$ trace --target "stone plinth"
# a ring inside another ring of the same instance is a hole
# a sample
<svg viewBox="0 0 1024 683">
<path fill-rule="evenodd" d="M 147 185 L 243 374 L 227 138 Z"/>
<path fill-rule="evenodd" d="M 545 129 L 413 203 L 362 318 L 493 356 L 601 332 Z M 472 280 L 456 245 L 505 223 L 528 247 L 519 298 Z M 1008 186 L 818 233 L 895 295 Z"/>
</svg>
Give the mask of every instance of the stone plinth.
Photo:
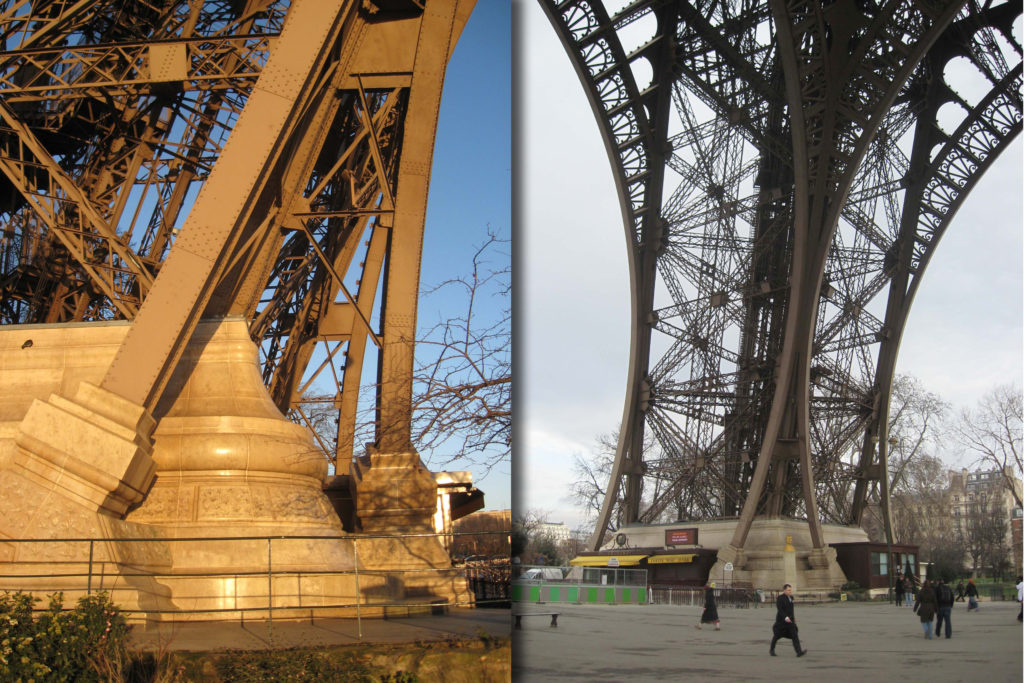
<svg viewBox="0 0 1024 683">
<path fill-rule="evenodd" d="M 828 547 L 818 551 L 813 548 L 807 523 L 799 520 L 775 518 L 757 518 L 752 524 L 743 550 L 730 546 L 737 520 L 724 520 L 701 522 L 681 522 L 665 525 L 629 526 L 619 530 L 628 538 L 628 547 L 646 548 L 663 546 L 665 542 L 665 530 L 675 528 L 697 528 L 700 547 L 718 550 L 717 561 L 710 571 L 709 580 L 719 582 L 723 585 L 738 582 L 751 585 L 755 588 L 778 589 L 785 583 L 791 583 L 800 590 L 833 590 L 847 581 L 837 562 L 835 549 Z M 823 524 L 822 529 L 826 545 L 830 543 L 861 542 L 867 540 L 866 532 L 856 527 Z M 791 538 L 793 550 L 786 553 L 787 537 Z M 787 554 L 792 564 L 787 573 L 786 562 Z M 728 562 L 733 565 L 732 571 L 726 571 L 725 566 Z M 609 544 L 621 553 L 621 548 Z"/>
<path fill-rule="evenodd" d="M 433 532 L 433 518 L 437 503 L 437 484 L 432 474 L 423 466 L 417 453 L 413 452 L 386 454 L 371 449 L 367 456 L 359 459 L 353 464 L 352 481 L 358 513 L 359 525 L 364 532 L 383 533 L 398 529 L 415 529 L 425 533 Z"/>
<path fill-rule="evenodd" d="M 306 429 L 287 420 L 274 405 L 262 384 L 255 346 L 242 319 L 201 322 L 177 366 L 152 423 L 143 410 L 97 388 L 130 326 L 126 323 L 0 328 L 0 539 L 99 539 L 73 543 L 0 543 L 1 573 L 23 576 L 2 581 L 1 588 L 65 591 L 68 604 L 86 588 L 110 590 L 119 605 L 148 612 L 149 619 L 178 618 L 238 619 L 240 615 L 262 617 L 270 594 L 275 616 L 309 616 L 309 607 L 331 607 L 321 614 L 354 614 L 357 601 L 364 616 L 383 614 L 407 602 L 453 602 L 467 598 L 465 584 L 454 575 L 440 543 L 435 538 L 390 539 L 366 538 L 346 533 L 322 489 L 328 466 Z M 423 481 L 429 482 L 429 513 L 434 512 L 434 478 L 416 461 L 400 458 L 379 459 L 364 488 L 360 518 L 372 531 L 424 532 L 418 517 Z M 384 575 L 388 569 L 403 569 L 403 574 Z M 171 612 L 189 610 L 186 618 Z"/>
</svg>

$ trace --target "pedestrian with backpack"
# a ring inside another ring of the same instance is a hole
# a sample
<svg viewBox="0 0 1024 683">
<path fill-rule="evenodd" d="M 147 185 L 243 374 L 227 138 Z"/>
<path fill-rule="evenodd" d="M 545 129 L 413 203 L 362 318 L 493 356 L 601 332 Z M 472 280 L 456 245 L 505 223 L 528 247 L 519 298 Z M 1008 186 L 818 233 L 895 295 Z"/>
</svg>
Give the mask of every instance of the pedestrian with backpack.
<svg viewBox="0 0 1024 683">
<path fill-rule="evenodd" d="M 946 639 L 951 638 L 951 614 L 955 599 L 955 597 L 952 589 L 943 579 L 939 579 L 936 591 L 936 599 L 937 605 L 935 635 L 939 638 L 942 634 L 943 627 L 943 622 L 945 622 Z"/>
</svg>

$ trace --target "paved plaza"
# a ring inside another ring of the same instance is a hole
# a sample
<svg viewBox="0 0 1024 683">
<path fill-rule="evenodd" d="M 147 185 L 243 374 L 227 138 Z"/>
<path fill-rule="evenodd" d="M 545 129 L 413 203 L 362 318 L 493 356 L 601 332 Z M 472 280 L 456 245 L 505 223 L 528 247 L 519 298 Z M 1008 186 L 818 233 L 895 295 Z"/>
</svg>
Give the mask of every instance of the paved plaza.
<svg viewBox="0 0 1024 683">
<path fill-rule="evenodd" d="M 723 630 L 695 629 L 701 608 L 658 605 L 514 605 L 514 613 L 560 611 L 556 628 L 551 628 L 549 617 L 522 618 L 522 630 L 513 631 L 513 681 L 527 683 L 538 681 L 651 681 L 690 680 L 867 682 L 888 681 L 1019 683 L 1022 679 L 1022 628 L 1016 617 L 1019 607 L 1015 602 L 983 602 L 979 611 L 968 614 L 963 603 L 957 603 L 952 614 L 953 638 L 925 640 L 918 617 L 908 608 L 875 603 L 801 604 L 798 598 L 796 610 L 802 645 L 810 654 L 797 660 L 790 640 L 779 640 L 776 657 L 768 656 L 775 605 L 753 609 L 719 607 Z"/>
</svg>

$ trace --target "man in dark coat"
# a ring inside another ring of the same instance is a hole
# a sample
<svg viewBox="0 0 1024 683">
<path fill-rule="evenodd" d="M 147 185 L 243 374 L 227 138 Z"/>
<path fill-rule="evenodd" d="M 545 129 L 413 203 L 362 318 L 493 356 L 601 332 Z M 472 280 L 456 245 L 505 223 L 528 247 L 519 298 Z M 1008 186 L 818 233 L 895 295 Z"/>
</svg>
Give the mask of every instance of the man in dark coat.
<svg viewBox="0 0 1024 683">
<path fill-rule="evenodd" d="M 940 578 L 935 589 L 937 606 L 935 632 L 936 638 L 942 635 L 942 626 L 944 621 L 946 628 L 946 639 L 951 638 L 951 614 L 955 599 L 954 594 L 952 589 L 944 580 Z"/>
<path fill-rule="evenodd" d="M 776 618 L 773 628 L 773 637 L 770 647 L 770 656 L 776 656 L 775 645 L 780 638 L 788 638 L 792 640 L 797 657 L 801 657 L 806 654 L 807 650 L 801 648 L 798 635 L 798 629 L 795 622 L 794 609 L 794 603 L 792 595 L 792 588 L 790 584 L 785 584 L 784 588 L 777 601 L 777 611 Z"/>
</svg>

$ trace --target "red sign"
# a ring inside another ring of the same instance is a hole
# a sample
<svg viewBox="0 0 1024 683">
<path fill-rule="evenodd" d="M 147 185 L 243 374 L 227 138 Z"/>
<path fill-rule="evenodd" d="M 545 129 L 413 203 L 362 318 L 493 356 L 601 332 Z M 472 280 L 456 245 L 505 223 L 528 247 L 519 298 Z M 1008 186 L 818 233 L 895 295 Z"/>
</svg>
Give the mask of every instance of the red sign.
<svg viewBox="0 0 1024 683">
<path fill-rule="evenodd" d="M 698 528 L 689 528 L 687 529 L 671 529 L 665 531 L 665 546 L 688 545 L 697 545 Z"/>
</svg>

